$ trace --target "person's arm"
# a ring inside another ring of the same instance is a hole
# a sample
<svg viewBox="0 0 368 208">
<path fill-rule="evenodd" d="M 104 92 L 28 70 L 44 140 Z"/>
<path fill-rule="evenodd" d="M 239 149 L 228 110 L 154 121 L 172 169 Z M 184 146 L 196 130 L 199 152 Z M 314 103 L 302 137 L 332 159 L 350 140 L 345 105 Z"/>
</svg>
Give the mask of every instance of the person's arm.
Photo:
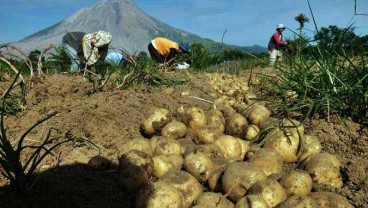
<svg viewBox="0 0 368 208">
<path fill-rule="evenodd" d="M 287 43 L 281 40 L 280 39 L 280 35 L 278 32 L 273 35 L 274 43 L 279 46 L 287 45 L 285 44 Z"/>
<path fill-rule="evenodd" d="M 170 60 L 170 63 L 173 63 L 173 60 L 178 53 L 177 49 L 174 48 L 170 48 L 170 52 L 166 58 L 166 62 L 169 62 Z"/>
</svg>

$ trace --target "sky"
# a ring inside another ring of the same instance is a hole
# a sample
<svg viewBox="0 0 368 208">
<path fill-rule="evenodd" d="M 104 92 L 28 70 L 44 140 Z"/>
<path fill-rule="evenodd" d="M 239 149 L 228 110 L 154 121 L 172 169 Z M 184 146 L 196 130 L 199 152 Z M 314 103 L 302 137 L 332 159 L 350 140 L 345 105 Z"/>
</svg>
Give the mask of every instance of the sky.
<svg viewBox="0 0 368 208">
<path fill-rule="evenodd" d="M 285 38 L 293 38 L 295 32 L 299 25 L 294 18 L 301 13 L 305 14 L 310 20 L 305 26 L 306 31 L 311 31 L 306 35 L 313 36 L 315 28 L 307 0 L 188 0 L 131 0 L 142 10 L 149 15 L 169 25 L 215 41 L 242 46 L 260 45 L 266 46 L 270 37 L 274 33 L 277 24 L 282 23 L 288 28 L 284 33 Z M 38 31 L 53 25 L 70 16 L 80 9 L 94 4 L 101 0 L 0 0 L 0 44 L 20 40 Z M 368 0 L 313 0 L 309 0 L 315 19 L 318 28 L 336 25 L 341 28 L 345 28 L 352 24 L 356 28 L 355 33 L 360 36 L 368 35 Z M 354 15 L 355 11 L 354 6 L 356 1 L 356 13 L 366 15 Z"/>
</svg>

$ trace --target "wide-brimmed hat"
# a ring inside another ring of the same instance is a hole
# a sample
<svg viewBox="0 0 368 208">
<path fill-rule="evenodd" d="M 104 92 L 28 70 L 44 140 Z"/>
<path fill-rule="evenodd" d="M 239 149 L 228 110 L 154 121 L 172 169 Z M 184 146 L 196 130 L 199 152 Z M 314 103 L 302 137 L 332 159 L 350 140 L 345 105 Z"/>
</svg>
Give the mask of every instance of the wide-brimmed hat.
<svg viewBox="0 0 368 208">
<path fill-rule="evenodd" d="M 181 49 L 182 50 L 187 53 L 189 52 L 189 45 L 187 43 L 181 42 L 179 45 L 179 46 Z"/>
<path fill-rule="evenodd" d="M 286 27 L 282 24 L 278 24 L 277 27 L 277 29 L 285 29 Z"/>
</svg>

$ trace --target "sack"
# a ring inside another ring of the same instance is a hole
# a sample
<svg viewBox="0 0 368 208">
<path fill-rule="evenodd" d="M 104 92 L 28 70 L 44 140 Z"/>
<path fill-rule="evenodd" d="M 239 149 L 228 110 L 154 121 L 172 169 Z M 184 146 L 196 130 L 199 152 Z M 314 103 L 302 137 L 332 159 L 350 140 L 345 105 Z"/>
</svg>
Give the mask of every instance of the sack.
<svg viewBox="0 0 368 208">
<path fill-rule="evenodd" d="M 180 62 L 182 63 L 176 63 L 175 66 L 176 64 L 175 69 L 177 69 L 181 70 L 189 68 L 191 66 L 189 64 L 185 62 Z"/>
</svg>

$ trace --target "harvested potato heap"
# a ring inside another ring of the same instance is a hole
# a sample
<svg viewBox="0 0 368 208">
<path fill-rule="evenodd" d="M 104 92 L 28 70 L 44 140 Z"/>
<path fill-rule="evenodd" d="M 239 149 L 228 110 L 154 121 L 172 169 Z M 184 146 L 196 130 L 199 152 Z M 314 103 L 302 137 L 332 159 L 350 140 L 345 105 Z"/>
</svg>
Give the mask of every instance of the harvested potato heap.
<svg viewBox="0 0 368 208">
<path fill-rule="evenodd" d="M 341 188 L 342 182 L 340 171 L 341 164 L 335 156 L 327 153 L 321 153 L 321 145 L 317 137 L 305 134 L 303 125 L 298 121 L 291 119 L 285 119 L 273 127 L 269 129 L 271 123 L 270 112 L 263 104 L 254 102 L 255 95 L 250 92 L 245 80 L 230 75 L 216 74 L 207 74 L 207 78 L 217 92 L 224 95 L 214 101 L 217 108 L 207 111 L 199 107 L 183 105 L 174 112 L 161 108 L 155 109 L 149 113 L 141 125 L 141 131 L 145 138 L 135 138 L 123 145 L 120 149 L 118 186 L 135 193 L 138 191 L 136 206 L 152 208 L 165 207 L 194 207 L 198 208 L 205 207 L 243 208 L 270 207 L 351 207 L 350 203 L 343 197 L 331 192 L 311 192 L 313 185 L 318 184 L 334 188 Z M 293 164 L 297 169 L 286 168 L 285 164 Z M 340 201 L 338 205 L 327 200 L 333 200 Z"/>
</svg>

